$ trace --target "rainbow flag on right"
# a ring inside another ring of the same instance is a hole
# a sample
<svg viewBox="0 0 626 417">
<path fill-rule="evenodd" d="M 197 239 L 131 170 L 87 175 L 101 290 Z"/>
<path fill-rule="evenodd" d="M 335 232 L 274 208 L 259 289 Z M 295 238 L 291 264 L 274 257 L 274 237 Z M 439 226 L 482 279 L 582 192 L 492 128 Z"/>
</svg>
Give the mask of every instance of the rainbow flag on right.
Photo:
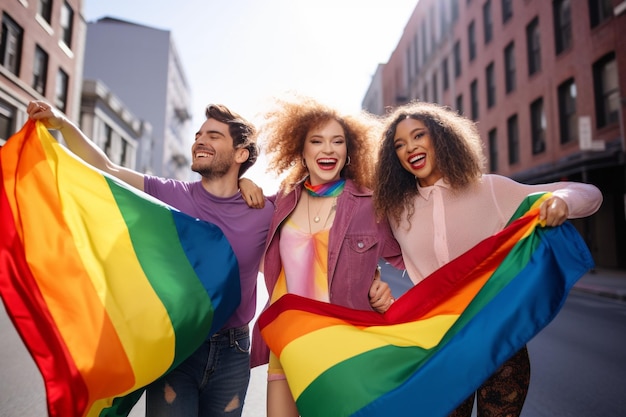
<svg viewBox="0 0 626 417">
<path fill-rule="evenodd" d="M 280 298 L 259 317 L 261 334 L 282 364 L 301 416 L 355 416 L 364 417 L 404 415 L 446 416 L 511 356 L 521 348 L 556 316 L 574 283 L 594 265 L 586 244 L 573 226 L 567 222 L 559 227 L 542 227 L 538 217 L 540 204 L 550 193 L 529 195 L 503 231 L 481 242 L 463 255 L 436 271 L 397 300 L 385 315 L 367 311 L 358 311 L 289 294 Z"/>
</svg>

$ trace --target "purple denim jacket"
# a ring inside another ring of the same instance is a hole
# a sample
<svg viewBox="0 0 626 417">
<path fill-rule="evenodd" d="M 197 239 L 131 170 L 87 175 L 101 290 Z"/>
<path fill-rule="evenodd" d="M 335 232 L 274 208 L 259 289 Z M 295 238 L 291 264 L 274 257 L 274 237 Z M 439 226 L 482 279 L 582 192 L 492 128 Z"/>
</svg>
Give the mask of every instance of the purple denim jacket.
<svg viewBox="0 0 626 417">
<path fill-rule="evenodd" d="M 328 259 L 328 272 L 329 294 L 331 303 L 355 309 L 371 310 L 368 295 L 378 262 L 383 258 L 398 269 L 404 269 L 400 248 L 392 233 L 387 220 L 376 222 L 372 200 L 372 190 L 357 187 L 351 180 L 347 180 L 343 191 L 338 198 L 336 215 L 329 234 Z M 270 226 L 264 258 L 264 276 L 269 295 L 273 291 L 282 267 L 279 250 L 280 226 L 295 208 L 303 188 L 303 181 L 289 193 L 276 195 L 275 210 Z M 258 325 L 255 325 L 252 341 L 251 367 L 268 363 L 269 350 L 260 335 Z"/>
</svg>

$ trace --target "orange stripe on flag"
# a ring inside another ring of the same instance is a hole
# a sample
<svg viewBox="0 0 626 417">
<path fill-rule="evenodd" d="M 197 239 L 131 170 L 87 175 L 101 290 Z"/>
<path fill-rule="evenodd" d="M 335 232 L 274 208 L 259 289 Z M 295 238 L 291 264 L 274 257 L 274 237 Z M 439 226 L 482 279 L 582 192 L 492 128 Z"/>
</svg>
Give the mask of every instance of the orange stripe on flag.
<svg viewBox="0 0 626 417">
<path fill-rule="evenodd" d="M 62 205 L 56 192 L 57 187 L 49 165 L 45 161 L 45 154 L 38 141 L 29 141 L 26 146 L 35 146 L 28 155 L 33 155 L 32 160 L 20 160 L 19 164 L 29 164 L 33 174 L 19 179 L 22 183 L 16 192 L 14 204 L 20 209 L 15 212 L 19 216 L 18 229 L 22 226 L 21 232 L 28 261 L 46 304 L 88 389 L 91 399 L 118 395 L 120 384 L 130 389 L 134 383 L 132 368 L 112 323 L 80 259 L 76 245 L 64 221 Z M 64 259 L 62 267 L 49 252 L 49 247 L 62 247 Z M 100 372 L 111 376 L 112 372 L 120 377 L 115 388 L 107 380 L 100 377 Z M 55 281 L 62 276 L 72 278 L 72 284 L 59 288 Z M 45 206 L 51 209 L 43 211 L 38 209 Z M 101 348 L 101 343 L 106 343 L 106 349 Z"/>
</svg>

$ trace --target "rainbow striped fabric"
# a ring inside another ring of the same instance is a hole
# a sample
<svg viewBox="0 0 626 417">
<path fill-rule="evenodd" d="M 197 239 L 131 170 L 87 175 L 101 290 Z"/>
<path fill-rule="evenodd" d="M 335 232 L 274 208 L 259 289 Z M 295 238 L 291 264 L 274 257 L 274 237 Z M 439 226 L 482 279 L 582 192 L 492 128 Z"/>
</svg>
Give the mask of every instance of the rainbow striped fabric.
<svg viewBox="0 0 626 417">
<path fill-rule="evenodd" d="M 593 266 L 591 255 L 576 229 L 569 222 L 554 228 L 539 227 L 538 206 L 549 194 L 530 195 L 506 228 L 438 270 L 400 297 L 383 316 L 374 312 L 353 310 L 289 294 L 272 304 L 258 319 L 262 335 L 283 366 L 301 416 L 360 416 L 405 415 L 446 416 L 500 366 L 552 320 L 560 309 L 572 285 Z"/>
<path fill-rule="evenodd" d="M 231 247 L 219 228 L 188 216 L 88 166 L 66 151 L 39 122 L 30 121 L 0 149 L 0 227 L 0 295 L 10 317 L 43 376 L 47 394 L 48 413 L 52 417 L 103 416 L 126 415 L 146 386 L 188 357 L 211 333 L 219 330 L 239 304 L 240 294 L 238 265 Z"/>
</svg>

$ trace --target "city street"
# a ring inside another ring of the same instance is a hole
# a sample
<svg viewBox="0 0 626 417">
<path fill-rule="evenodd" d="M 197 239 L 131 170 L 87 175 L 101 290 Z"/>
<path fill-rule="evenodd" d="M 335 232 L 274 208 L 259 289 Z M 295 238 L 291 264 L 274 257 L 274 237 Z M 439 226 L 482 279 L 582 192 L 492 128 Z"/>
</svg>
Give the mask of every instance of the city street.
<svg viewBox="0 0 626 417">
<path fill-rule="evenodd" d="M 526 404 L 521 417 L 555 417 L 578 416 L 621 417 L 625 415 L 626 405 L 626 348 L 626 303 L 591 295 L 572 292 L 562 310 L 552 323 L 530 342 L 528 346 L 531 363 L 531 384 Z"/>
<path fill-rule="evenodd" d="M 534 0 L 254 1 L 0 0 L 0 417 L 51 417 L 68 417 L 74 407 L 92 416 L 128 391 L 138 393 L 179 365 L 217 328 L 238 326 L 253 317 L 255 288 L 258 302 L 249 334 L 269 299 L 262 271 L 266 271 L 274 299 L 285 291 L 367 309 L 376 258 L 396 300 L 390 314 L 357 314 L 337 325 L 343 310 L 293 299 L 262 316 L 264 335 L 282 361 L 301 409 L 326 405 L 321 417 L 368 414 L 377 417 L 439 417 L 438 404 L 452 407 L 525 342 L 531 359 L 530 386 L 520 417 L 626 417 L 626 0 Z M 266 417 L 268 364 L 250 370 L 249 390 L 216 406 L 250 417 Z M 539 219 L 496 237 L 454 264 L 453 258 L 500 228 L 542 193 Z M 413 278 L 447 266 L 440 274 L 414 288 L 407 272 L 397 270 L 379 258 L 391 250 L 382 227 L 392 227 Z M 486 406 L 523 397 L 496 382 L 498 393 L 484 395 Z M 533 239 L 566 220 L 581 235 Z M 168 385 L 153 396 L 187 405 L 182 388 Z M 146 395 L 136 403 L 121 402 L 131 417 L 146 417 Z M 583 260 L 587 273 L 575 284 L 552 268 L 572 273 Z M 240 301 L 216 274 L 241 284 Z M 252 180 L 266 196 L 263 209 L 249 208 L 263 199 L 243 179 Z M 209 362 L 230 363 L 210 348 Z M 503 365 L 500 376 L 515 377 L 516 371 Z M 309 233 L 290 233 L 290 222 Z M 223 306 L 239 302 L 235 314 Z M 415 297 L 400 298 L 413 287 Z M 12 321 L 29 342 L 25 346 Z M 215 383 L 204 392 L 219 393 Z"/>
</svg>

